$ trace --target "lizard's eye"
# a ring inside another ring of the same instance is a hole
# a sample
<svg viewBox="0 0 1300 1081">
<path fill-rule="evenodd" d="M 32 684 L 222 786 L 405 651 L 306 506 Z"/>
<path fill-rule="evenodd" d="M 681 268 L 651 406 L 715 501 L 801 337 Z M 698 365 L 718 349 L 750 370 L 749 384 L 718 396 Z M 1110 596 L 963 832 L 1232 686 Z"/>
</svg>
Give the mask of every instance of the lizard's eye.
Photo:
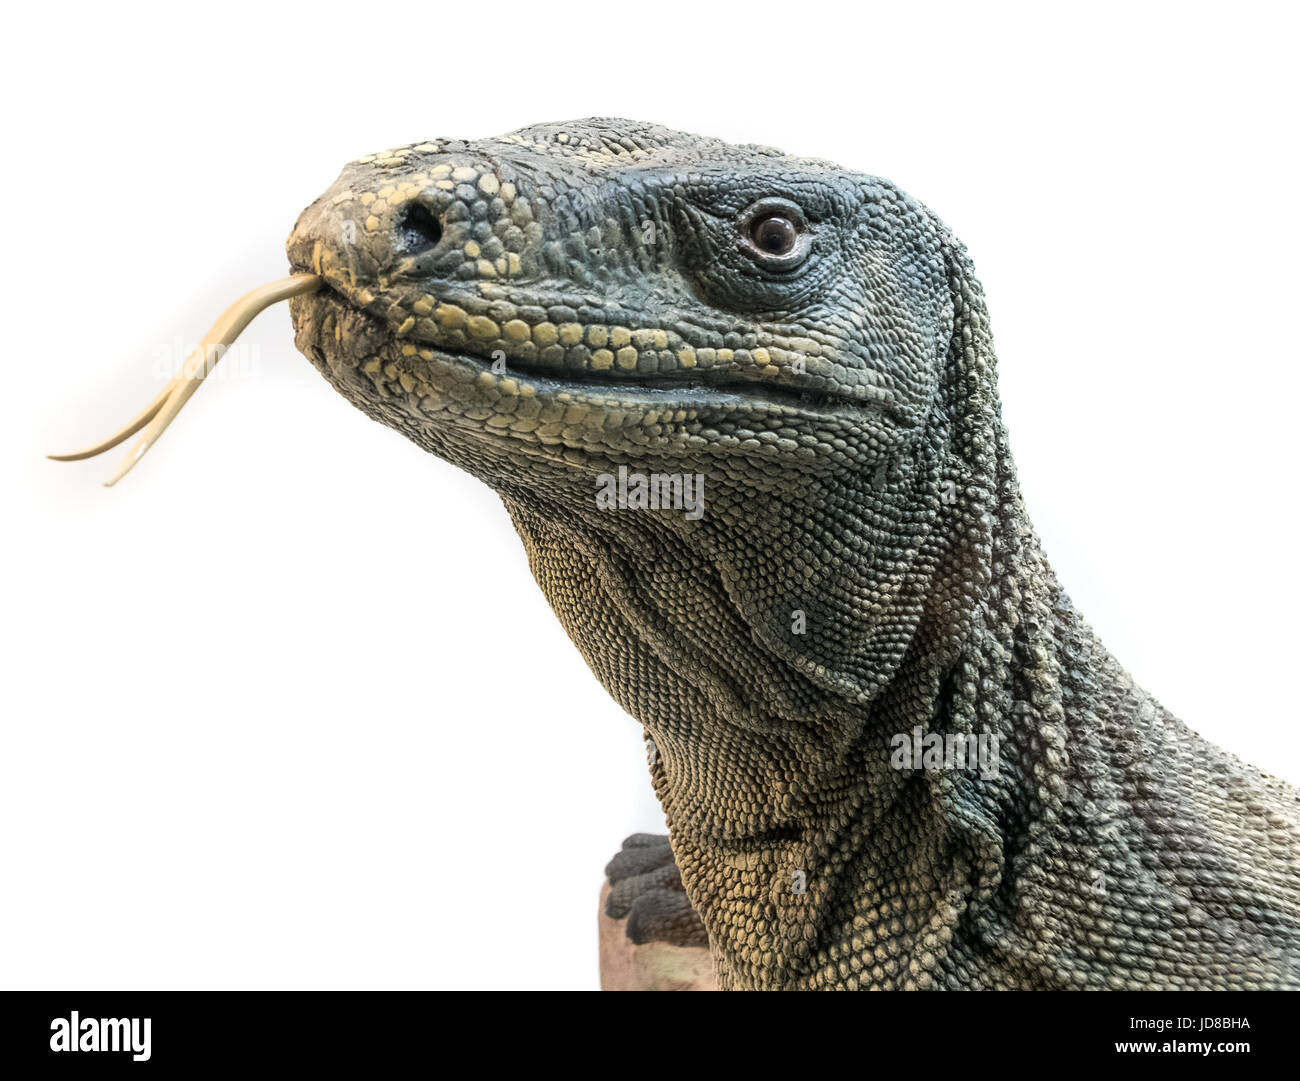
<svg viewBox="0 0 1300 1081">
<path fill-rule="evenodd" d="M 787 200 L 771 198 L 759 200 L 743 212 L 738 223 L 741 248 L 754 261 L 770 269 L 785 270 L 793 268 L 805 259 L 811 247 L 811 238 L 805 219 L 797 206 Z"/>
<path fill-rule="evenodd" d="M 753 243 L 760 251 L 773 255 L 785 255 L 794 248 L 798 235 L 796 228 L 788 219 L 776 215 L 762 219 L 751 225 L 750 236 Z"/>
</svg>

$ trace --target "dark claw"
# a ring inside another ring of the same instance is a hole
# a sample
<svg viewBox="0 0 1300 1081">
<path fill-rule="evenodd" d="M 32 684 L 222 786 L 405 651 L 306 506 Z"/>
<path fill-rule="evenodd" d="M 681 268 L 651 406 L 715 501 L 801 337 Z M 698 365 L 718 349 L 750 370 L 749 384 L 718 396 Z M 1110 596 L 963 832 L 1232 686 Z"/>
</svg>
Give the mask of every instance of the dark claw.
<svg viewBox="0 0 1300 1081">
<path fill-rule="evenodd" d="M 611 886 L 606 905 L 606 914 L 615 919 L 626 919 L 626 933 L 633 943 L 664 942 L 684 946 L 708 946 L 707 933 L 687 897 L 666 836 L 636 834 L 626 839 L 620 852 L 615 855 L 605 869 Z"/>
</svg>

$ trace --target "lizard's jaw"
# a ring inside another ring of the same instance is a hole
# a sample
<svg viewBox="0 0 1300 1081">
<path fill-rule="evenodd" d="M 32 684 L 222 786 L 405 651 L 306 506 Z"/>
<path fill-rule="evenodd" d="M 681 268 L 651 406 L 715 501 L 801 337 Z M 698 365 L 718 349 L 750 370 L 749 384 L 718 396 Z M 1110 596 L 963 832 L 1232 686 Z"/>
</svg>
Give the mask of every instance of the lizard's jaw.
<svg viewBox="0 0 1300 1081">
<path fill-rule="evenodd" d="M 706 371 L 679 368 L 655 373 L 578 363 L 566 367 L 554 353 L 507 348 L 497 335 L 503 331 L 521 339 L 524 326 L 446 313 L 447 305 L 427 305 L 444 319 L 406 320 L 396 326 L 383 315 L 387 297 L 360 305 L 350 289 L 329 287 L 290 303 L 299 347 L 334 385 L 364 411 L 379 416 L 397 409 L 415 423 L 477 429 L 490 438 L 517 443 L 548 444 L 590 454 L 633 453 L 670 455 L 749 446 L 755 452 L 806 433 L 829 439 L 843 432 L 877 431 L 882 440 L 896 439 L 907 419 L 893 414 L 888 398 L 855 402 L 739 374 L 734 370 Z M 535 336 L 548 341 L 552 328 L 544 321 L 531 326 Z M 589 328 L 577 324 L 565 334 L 590 340 Z"/>
</svg>

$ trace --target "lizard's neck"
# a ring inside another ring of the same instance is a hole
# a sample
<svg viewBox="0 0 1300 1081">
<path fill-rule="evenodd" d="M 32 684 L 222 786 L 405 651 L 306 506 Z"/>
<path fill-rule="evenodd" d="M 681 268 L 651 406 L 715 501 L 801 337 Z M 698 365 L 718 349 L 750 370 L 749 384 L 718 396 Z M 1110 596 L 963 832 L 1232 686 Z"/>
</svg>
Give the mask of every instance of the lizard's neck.
<svg viewBox="0 0 1300 1081">
<path fill-rule="evenodd" d="M 846 695 L 767 651 L 724 581 L 670 545 L 635 547 L 592 539 L 584 532 L 508 503 L 528 552 L 532 570 L 561 621 L 604 686 L 647 731 L 653 781 L 666 815 L 686 890 L 708 930 L 723 986 L 786 987 L 842 982 L 889 986 L 926 985 L 927 975 L 914 959 L 938 955 L 983 873 L 963 825 L 949 822 L 934 780 L 894 766 L 895 736 L 941 728 L 952 721 L 953 676 L 962 645 L 952 636 L 926 635 L 909 650 L 894 682 L 882 681 L 874 695 Z M 838 966 L 844 961 L 878 945 L 882 953 L 866 973 Z"/>
</svg>

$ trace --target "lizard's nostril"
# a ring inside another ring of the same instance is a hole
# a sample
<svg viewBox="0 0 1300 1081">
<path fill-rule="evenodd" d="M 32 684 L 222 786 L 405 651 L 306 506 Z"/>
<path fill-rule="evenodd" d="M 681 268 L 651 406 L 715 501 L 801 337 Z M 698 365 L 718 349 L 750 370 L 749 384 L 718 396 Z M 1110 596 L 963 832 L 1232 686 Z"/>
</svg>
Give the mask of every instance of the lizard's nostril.
<svg viewBox="0 0 1300 1081">
<path fill-rule="evenodd" d="M 441 223 L 427 207 L 419 203 L 412 203 L 401 216 L 398 232 L 398 244 L 404 251 L 414 254 L 430 249 L 438 243 L 442 235 Z"/>
</svg>

